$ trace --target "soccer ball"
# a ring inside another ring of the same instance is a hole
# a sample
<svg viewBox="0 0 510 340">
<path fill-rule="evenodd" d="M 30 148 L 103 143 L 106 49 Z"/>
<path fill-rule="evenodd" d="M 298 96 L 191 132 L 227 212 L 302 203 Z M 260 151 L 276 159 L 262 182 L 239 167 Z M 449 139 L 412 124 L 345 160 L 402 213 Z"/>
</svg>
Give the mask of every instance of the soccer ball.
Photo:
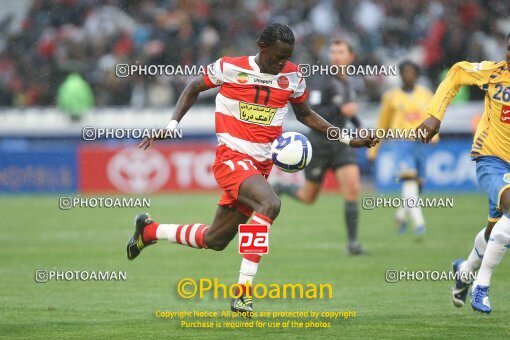
<svg viewBox="0 0 510 340">
<path fill-rule="evenodd" d="M 312 156 L 312 146 L 305 136 L 296 132 L 286 132 L 276 138 L 276 139 L 272 144 L 271 150 L 273 163 L 281 170 L 285 172 L 291 173 L 299 171 L 305 168 L 310 163 Z"/>
</svg>

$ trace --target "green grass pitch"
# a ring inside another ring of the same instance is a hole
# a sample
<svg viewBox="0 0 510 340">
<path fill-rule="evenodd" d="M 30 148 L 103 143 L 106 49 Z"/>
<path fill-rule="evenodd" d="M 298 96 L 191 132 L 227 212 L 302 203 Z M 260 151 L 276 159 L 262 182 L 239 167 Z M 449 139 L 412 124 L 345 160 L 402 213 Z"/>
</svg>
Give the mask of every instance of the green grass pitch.
<svg viewBox="0 0 510 340">
<path fill-rule="evenodd" d="M 469 305 L 459 309 L 453 307 L 450 298 L 451 281 L 422 281 L 385 283 L 385 270 L 450 270 L 450 262 L 458 257 L 466 257 L 472 246 L 473 238 L 486 222 L 487 203 L 483 195 L 454 195 L 455 208 L 425 209 L 429 232 L 423 242 L 415 242 L 412 232 L 399 236 L 393 222 L 394 209 L 379 209 L 361 212 L 360 240 L 373 255 L 362 257 L 348 257 L 344 254 L 346 233 L 343 223 L 343 200 L 336 194 L 326 194 L 313 206 L 304 206 L 284 197 L 281 214 L 271 230 L 270 253 L 261 262 L 255 283 L 331 283 L 334 289 L 332 299 L 314 300 L 287 299 L 255 301 L 256 311 L 293 311 L 298 310 L 331 311 L 353 310 L 357 312 L 357 318 L 331 321 L 331 328 L 317 329 L 219 329 L 207 330 L 182 328 L 179 321 L 155 318 L 155 311 L 180 311 L 195 310 L 218 311 L 229 309 L 229 300 L 208 298 L 187 300 L 177 297 L 176 284 L 183 277 L 200 278 L 217 278 L 224 283 L 236 282 L 241 258 L 237 253 L 237 237 L 224 252 L 194 249 L 162 242 L 145 250 L 138 259 L 130 263 L 125 257 L 125 243 L 133 229 L 133 219 L 139 209 L 78 208 L 68 211 L 58 210 L 58 196 L 0 196 L 1 267 L 0 322 L 0 336 L 8 338 L 127 338 L 225 339 L 266 338 L 300 339 L 381 338 L 509 338 L 508 322 L 510 313 L 508 282 L 510 272 L 507 259 L 500 265 L 493 277 L 491 295 L 493 310 L 491 316 L 474 313 Z M 150 213 L 157 221 L 171 223 L 211 222 L 219 194 L 152 195 Z M 122 270 L 127 272 L 127 280 L 115 282 L 52 281 L 44 284 L 35 282 L 34 273 L 36 269 L 79 270 Z"/>
</svg>

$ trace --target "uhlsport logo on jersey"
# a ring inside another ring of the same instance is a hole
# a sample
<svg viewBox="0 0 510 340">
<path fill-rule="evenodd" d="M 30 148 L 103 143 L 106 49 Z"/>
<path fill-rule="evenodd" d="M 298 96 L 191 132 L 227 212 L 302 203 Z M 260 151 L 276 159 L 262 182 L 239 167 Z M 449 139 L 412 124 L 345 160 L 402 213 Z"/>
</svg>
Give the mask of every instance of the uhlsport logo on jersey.
<svg viewBox="0 0 510 340">
<path fill-rule="evenodd" d="M 239 254 L 267 254 L 269 249 L 269 245 L 268 236 L 269 228 L 267 225 L 257 224 L 241 224 L 238 229 L 239 237 Z"/>
<path fill-rule="evenodd" d="M 503 105 L 502 108 L 500 121 L 507 124 L 510 124 L 510 106 L 508 105 Z"/>
<path fill-rule="evenodd" d="M 237 75 L 236 80 L 241 84 L 246 84 L 248 82 L 249 78 L 248 74 L 244 72 L 241 72 Z"/>
</svg>

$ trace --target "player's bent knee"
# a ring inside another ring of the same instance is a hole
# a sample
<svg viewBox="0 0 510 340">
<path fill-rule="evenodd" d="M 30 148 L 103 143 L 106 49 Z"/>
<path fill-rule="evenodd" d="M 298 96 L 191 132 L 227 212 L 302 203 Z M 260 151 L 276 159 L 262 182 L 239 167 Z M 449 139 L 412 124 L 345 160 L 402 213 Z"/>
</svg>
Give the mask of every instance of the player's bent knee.
<svg viewBox="0 0 510 340">
<path fill-rule="evenodd" d="M 502 193 L 500 199 L 500 208 L 502 212 L 508 215 L 510 214 L 510 188 L 506 188 Z"/>
<path fill-rule="evenodd" d="M 350 200 L 357 200 L 359 196 L 360 191 L 360 187 L 359 184 L 355 183 L 346 186 L 344 191 L 344 195 L 345 199 Z"/>
<path fill-rule="evenodd" d="M 274 219 L 275 218 L 279 215 L 281 207 L 281 201 L 279 197 L 275 195 L 270 201 L 269 204 L 269 213 L 270 218 Z"/>
<path fill-rule="evenodd" d="M 267 197 L 261 204 L 260 210 L 259 212 L 263 214 L 272 219 L 275 219 L 278 215 L 280 211 L 281 206 L 281 202 L 280 198 L 276 195 L 274 195 Z"/>
<path fill-rule="evenodd" d="M 318 195 L 315 193 L 310 191 L 302 190 L 301 191 L 297 193 L 299 194 L 297 196 L 302 203 L 310 205 L 311 204 L 315 203 L 316 200 Z"/>
</svg>

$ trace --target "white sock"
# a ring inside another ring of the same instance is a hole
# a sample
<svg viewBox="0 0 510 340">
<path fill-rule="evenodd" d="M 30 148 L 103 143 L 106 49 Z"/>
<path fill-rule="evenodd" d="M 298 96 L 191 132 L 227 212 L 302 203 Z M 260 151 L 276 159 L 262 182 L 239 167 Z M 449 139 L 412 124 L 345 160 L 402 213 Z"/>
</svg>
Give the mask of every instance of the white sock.
<svg viewBox="0 0 510 340">
<path fill-rule="evenodd" d="M 487 246 L 487 242 L 485 239 L 485 232 L 486 228 L 483 228 L 475 237 L 474 245 L 467 259 L 468 260 L 463 261 L 460 266 L 459 271 L 464 274 L 467 275 L 474 272 L 479 269 Z M 467 278 L 468 276 L 462 276 Z"/>
<path fill-rule="evenodd" d="M 405 199 L 414 199 L 419 200 L 419 186 L 417 180 L 405 180 L 402 185 L 402 197 Z M 409 207 L 408 209 L 415 228 L 421 226 L 425 226 L 425 222 L 422 211 L 421 207 Z"/>
<path fill-rule="evenodd" d="M 160 224 L 157 229 L 156 232 L 156 236 L 158 240 L 167 240 L 171 242 L 176 243 L 176 234 L 177 228 L 180 226 L 177 224 Z"/>
<path fill-rule="evenodd" d="M 490 282 L 492 274 L 495 268 L 501 261 L 507 250 L 507 246 L 510 242 L 510 219 L 504 215 L 494 226 L 480 267 L 474 286 L 480 285 L 485 286 L 490 286 Z"/>
<path fill-rule="evenodd" d="M 241 264 L 240 273 L 238 283 L 242 285 L 242 284 L 249 283 L 253 283 L 253 278 L 255 275 L 257 271 L 258 265 L 258 263 L 253 262 L 244 258 L 243 257 Z"/>
</svg>

